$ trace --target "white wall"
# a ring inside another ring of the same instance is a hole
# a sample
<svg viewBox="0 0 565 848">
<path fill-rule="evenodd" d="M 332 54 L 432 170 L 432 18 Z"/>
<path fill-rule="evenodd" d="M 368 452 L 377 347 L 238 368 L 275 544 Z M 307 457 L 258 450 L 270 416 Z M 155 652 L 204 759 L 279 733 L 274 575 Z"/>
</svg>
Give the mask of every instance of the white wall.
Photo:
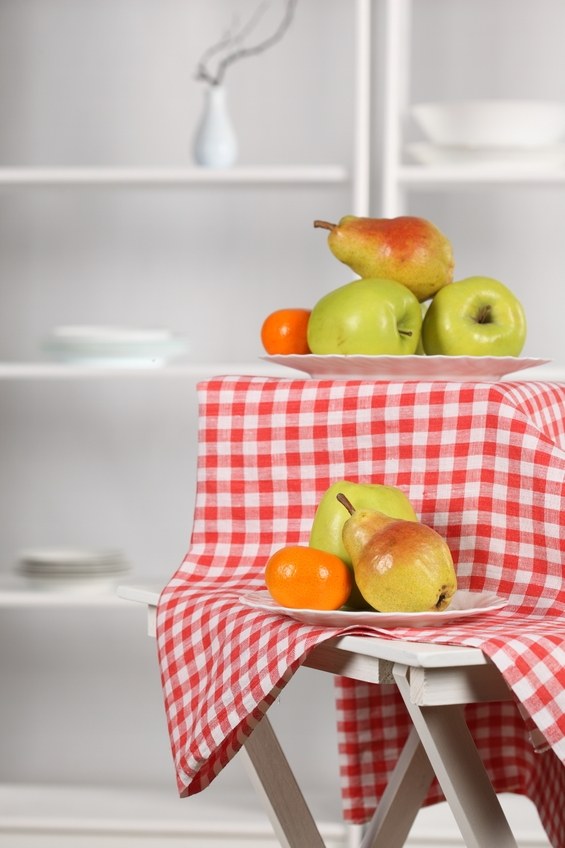
<svg viewBox="0 0 565 848">
<path fill-rule="evenodd" d="M 348 187 L 220 187 L 184 190 L 4 191 L 0 198 L 0 360 L 37 358 L 40 342 L 52 326 L 65 323 L 115 323 L 168 326 L 190 336 L 194 361 L 254 361 L 261 352 L 258 329 L 265 314 L 280 306 L 307 305 L 351 275 L 329 255 L 323 235 L 311 228 L 314 217 L 335 219 L 351 210 Z M 190 165 L 190 140 L 200 113 L 203 87 L 193 79 L 196 60 L 239 8 L 244 17 L 256 4 L 240 0 L 0 0 L 0 165 Z M 2 385 L 0 426 L 1 507 L 0 570 L 11 571 L 20 548 L 58 544 L 122 546 L 135 564 L 136 576 L 153 575 L 164 581 L 175 570 L 188 544 L 193 493 L 195 429 L 194 381 L 55 382 Z M 5 699 L 12 735 L 0 741 L 0 780 L 68 776 L 172 782 L 152 650 L 140 617 L 100 624 L 99 612 L 79 615 L 8 614 L 3 622 L 1 672 L 16 675 L 18 699 Z M 350 167 L 353 105 L 353 4 L 330 0 L 300 0 L 294 24 L 283 42 L 266 54 L 234 66 L 227 81 L 230 108 L 240 141 L 241 163 L 344 163 Z M 413 97 L 419 99 L 493 95 L 561 98 L 565 95 L 564 4 L 557 0 L 492 0 L 418 0 L 415 4 Z M 432 219 L 453 239 L 459 277 L 477 273 L 498 277 L 515 289 L 526 305 L 530 328 L 526 353 L 563 361 L 561 319 L 565 306 L 565 243 L 561 230 L 565 201 L 560 188 L 477 189 L 467 192 L 412 195 L 409 210 Z M 81 714 L 99 698 L 91 736 L 61 749 L 71 704 Z M 328 712 L 319 726 L 316 756 L 301 766 L 310 777 L 313 761 L 328 775 L 337 761 L 330 744 L 334 716 Z M 54 683 L 68 694 L 67 708 L 59 710 Z M 374 77 L 376 104 L 380 104 L 378 49 Z M 321 684 L 317 681 L 305 690 L 313 698 Z M 377 118 L 374 148 L 378 148 L 380 124 Z M 380 14 L 374 24 L 379 43 Z"/>
</svg>

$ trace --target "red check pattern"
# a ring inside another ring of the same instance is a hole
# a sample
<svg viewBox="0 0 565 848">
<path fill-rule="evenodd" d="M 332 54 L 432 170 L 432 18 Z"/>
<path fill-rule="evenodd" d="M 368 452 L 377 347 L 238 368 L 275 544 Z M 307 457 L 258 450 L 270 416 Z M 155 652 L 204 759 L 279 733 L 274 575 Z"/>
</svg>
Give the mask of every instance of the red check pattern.
<svg viewBox="0 0 565 848">
<path fill-rule="evenodd" d="M 282 616 L 243 606 L 239 599 L 243 592 L 264 588 L 263 573 L 269 554 L 282 545 L 307 543 L 316 506 L 325 490 L 338 479 L 385 483 L 403 489 L 420 517 L 446 538 L 454 556 L 460 589 L 492 591 L 511 599 L 507 608 L 462 623 L 423 630 L 404 628 L 375 632 L 388 637 L 480 647 L 495 663 L 516 695 L 516 702 L 467 706 L 468 724 L 497 791 L 515 791 L 532 797 L 553 846 L 565 847 L 565 674 L 564 570 L 565 551 L 565 386 L 536 383 L 437 383 L 267 379 L 256 377 L 225 377 L 200 384 L 198 475 L 194 523 L 189 552 L 161 595 L 157 621 L 158 648 L 171 744 L 181 795 L 203 790 L 228 762 L 313 647 L 340 632 L 334 628 L 307 626 Z M 369 819 L 407 738 L 409 719 L 396 689 L 337 679 L 336 690 L 344 818 L 355 823 Z M 431 786 L 429 804 L 442 798 L 438 785 Z"/>
</svg>

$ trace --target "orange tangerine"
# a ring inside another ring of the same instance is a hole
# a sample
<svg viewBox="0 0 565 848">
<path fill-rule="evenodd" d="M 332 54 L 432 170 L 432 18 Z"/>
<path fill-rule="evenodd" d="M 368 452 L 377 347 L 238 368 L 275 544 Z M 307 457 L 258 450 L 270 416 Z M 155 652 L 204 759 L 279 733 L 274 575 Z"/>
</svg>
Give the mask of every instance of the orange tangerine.
<svg viewBox="0 0 565 848">
<path fill-rule="evenodd" d="M 306 354 L 310 353 L 307 340 L 307 330 L 310 310 L 299 308 L 287 308 L 274 311 L 265 318 L 261 328 L 261 340 L 265 351 L 269 354 Z"/>
<path fill-rule="evenodd" d="M 281 606 L 295 608 L 323 610 L 337 610 L 348 600 L 353 584 L 352 572 L 343 560 L 331 553 L 307 546 L 287 546 L 273 553 L 266 566 L 265 577 L 266 586 L 274 600 Z"/>
</svg>

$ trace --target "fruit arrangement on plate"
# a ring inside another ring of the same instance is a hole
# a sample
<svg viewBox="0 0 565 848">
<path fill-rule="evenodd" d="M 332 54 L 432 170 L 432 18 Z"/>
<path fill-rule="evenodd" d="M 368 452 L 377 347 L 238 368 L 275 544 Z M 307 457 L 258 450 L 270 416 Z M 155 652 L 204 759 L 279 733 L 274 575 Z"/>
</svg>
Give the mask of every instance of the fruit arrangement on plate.
<svg viewBox="0 0 565 848">
<path fill-rule="evenodd" d="M 433 223 L 421 217 L 372 218 L 347 215 L 336 224 L 315 220 L 314 227 L 329 230 L 328 245 L 334 256 L 359 277 L 329 292 L 310 308 L 283 308 L 268 314 L 261 328 L 261 341 L 268 355 L 391 355 L 496 356 L 519 357 L 526 339 L 526 317 L 521 301 L 507 285 L 491 277 L 474 276 L 454 281 L 454 258 L 451 242 Z"/>
<path fill-rule="evenodd" d="M 410 501 L 400 489 L 378 484 L 363 484 L 342 480 L 331 485 L 320 501 L 312 525 L 308 546 L 288 546 L 275 551 L 265 567 L 265 583 L 272 598 L 283 607 L 325 610 L 336 610 L 345 605 L 350 609 L 408 613 L 415 612 L 442 611 L 448 607 L 457 589 L 457 578 L 450 550 L 444 538 L 431 527 L 419 521 Z"/>
</svg>

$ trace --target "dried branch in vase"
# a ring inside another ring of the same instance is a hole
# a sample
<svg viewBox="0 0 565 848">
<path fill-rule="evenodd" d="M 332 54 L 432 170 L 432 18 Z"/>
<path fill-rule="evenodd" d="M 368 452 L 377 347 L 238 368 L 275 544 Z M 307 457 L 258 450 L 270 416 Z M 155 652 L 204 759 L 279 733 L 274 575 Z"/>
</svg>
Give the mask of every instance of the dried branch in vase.
<svg viewBox="0 0 565 848">
<path fill-rule="evenodd" d="M 238 61 L 264 52 L 281 40 L 291 25 L 298 0 L 285 0 L 283 17 L 274 32 L 269 36 L 255 44 L 247 46 L 245 42 L 247 38 L 256 28 L 267 9 L 272 5 L 271 0 L 264 0 L 258 6 L 247 22 L 244 22 L 240 27 L 236 20 L 227 32 L 217 43 L 210 46 L 203 54 L 197 65 L 196 79 L 206 82 L 211 85 L 217 86 L 222 84 L 227 70 L 231 65 Z M 212 59 L 216 59 L 217 67 L 213 71 L 209 65 Z"/>
</svg>

